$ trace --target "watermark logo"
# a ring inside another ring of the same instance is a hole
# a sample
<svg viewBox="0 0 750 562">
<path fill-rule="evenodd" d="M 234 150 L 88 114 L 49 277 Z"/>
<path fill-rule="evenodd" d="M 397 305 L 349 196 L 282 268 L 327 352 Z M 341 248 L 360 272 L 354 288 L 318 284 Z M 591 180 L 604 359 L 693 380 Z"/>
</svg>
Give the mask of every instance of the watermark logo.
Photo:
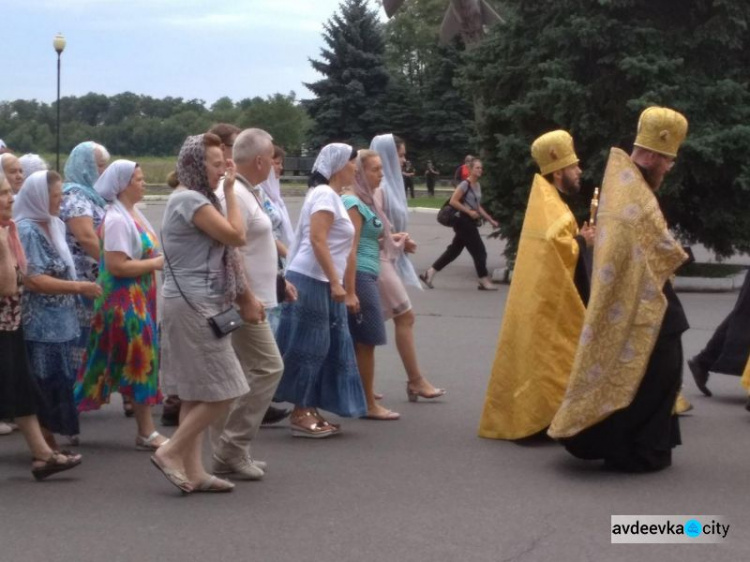
<svg viewBox="0 0 750 562">
<path fill-rule="evenodd" d="M 713 515 L 612 515 L 611 520 L 611 543 L 672 543 L 695 544 L 714 544 L 726 541 L 730 532 L 731 526 L 723 516 Z"/>
</svg>

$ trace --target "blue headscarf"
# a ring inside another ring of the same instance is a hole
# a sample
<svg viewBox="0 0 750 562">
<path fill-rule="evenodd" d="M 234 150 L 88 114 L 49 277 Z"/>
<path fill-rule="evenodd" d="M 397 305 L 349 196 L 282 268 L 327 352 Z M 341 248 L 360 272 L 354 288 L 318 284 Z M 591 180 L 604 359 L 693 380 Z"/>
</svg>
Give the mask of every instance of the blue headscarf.
<svg viewBox="0 0 750 562">
<path fill-rule="evenodd" d="M 404 186 L 401 166 L 399 160 L 398 151 L 394 137 L 391 133 L 374 137 L 369 148 L 375 151 L 380 155 L 383 168 L 383 177 L 380 188 L 384 199 L 383 209 L 395 232 L 407 232 L 409 213 Z M 403 283 L 417 288 L 422 288 L 413 266 L 407 255 L 401 250 L 395 258 L 395 267 Z"/>
<path fill-rule="evenodd" d="M 98 178 L 99 174 L 95 156 L 96 143 L 91 141 L 87 141 L 77 145 L 72 151 L 64 167 L 65 182 L 62 189 L 66 193 L 76 188 L 93 203 L 101 208 L 105 207 L 107 203 L 97 192 L 93 187 Z"/>
</svg>

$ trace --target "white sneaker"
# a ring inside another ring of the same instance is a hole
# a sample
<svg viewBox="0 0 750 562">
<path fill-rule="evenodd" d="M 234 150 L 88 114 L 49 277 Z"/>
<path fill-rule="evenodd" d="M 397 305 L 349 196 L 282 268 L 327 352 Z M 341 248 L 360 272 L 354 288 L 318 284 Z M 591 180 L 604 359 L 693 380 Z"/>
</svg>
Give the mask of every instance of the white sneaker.
<svg viewBox="0 0 750 562">
<path fill-rule="evenodd" d="M 7 435 L 12 433 L 14 429 L 11 425 L 5 422 L 0 422 L 0 435 Z"/>
</svg>

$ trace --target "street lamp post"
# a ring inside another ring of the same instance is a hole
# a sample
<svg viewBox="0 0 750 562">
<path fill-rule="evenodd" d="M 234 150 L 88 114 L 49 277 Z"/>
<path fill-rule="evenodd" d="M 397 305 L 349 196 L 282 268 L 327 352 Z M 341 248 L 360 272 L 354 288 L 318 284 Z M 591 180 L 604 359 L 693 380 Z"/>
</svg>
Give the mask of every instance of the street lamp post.
<svg viewBox="0 0 750 562">
<path fill-rule="evenodd" d="M 57 53 L 57 120 L 56 143 L 56 168 L 59 173 L 60 170 L 60 88 L 61 66 L 61 55 L 66 45 L 66 41 L 62 34 L 58 32 L 53 41 L 54 48 Z"/>
</svg>

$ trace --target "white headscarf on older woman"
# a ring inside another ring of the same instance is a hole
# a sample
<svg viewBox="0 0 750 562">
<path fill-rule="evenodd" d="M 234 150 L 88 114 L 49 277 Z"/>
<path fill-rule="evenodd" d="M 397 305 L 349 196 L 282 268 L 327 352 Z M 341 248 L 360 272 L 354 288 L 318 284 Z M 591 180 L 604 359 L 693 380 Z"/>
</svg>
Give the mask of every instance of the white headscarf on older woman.
<svg viewBox="0 0 750 562">
<path fill-rule="evenodd" d="M 19 225 L 25 221 L 29 221 L 41 225 L 46 225 L 48 232 L 44 228 L 40 229 L 50 241 L 60 257 L 68 267 L 71 279 L 76 279 L 75 266 L 68 246 L 65 237 L 66 228 L 64 222 L 57 216 L 50 214 L 50 205 L 49 188 L 46 171 L 39 171 L 30 175 L 24 182 L 20 191 L 16 196 L 13 208 L 14 221 Z"/>
<path fill-rule="evenodd" d="M 142 241 L 134 219 L 117 197 L 128 187 L 138 164 L 132 161 L 126 160 L 115 160 L 96 181 L 94 188 L 101 197 L 110 204 L 104 219 L 104 250 L 122 252 L 132 259 L 140 259 L 142 255 Z M 135 206 L 134 211 L 142 225 L 154 233 L 154 229 L 146 218 Z"/>
<path fill-rule="evenodd" d="M 322 148 L 315 161 L 312 169 L 312 173 L 321 175 L 328 183 L 332 176 L 343 169 L 352 158 L 355 153 L 351 145 L 343 143 L 331 143 Z M 287 263 L 291 263 L 299 248 L 302 240 L 303 221 L 299 220 L 295 234 L 294 241 L 287 255 Z M 313 190 L 311 188 L 308 192 L 308 197 Z"/>
<path fill-rule="evenodd" d="M 343 143 L 331 143 L 322 148 L 315 161 L 312 169 L 312 173 L 319 173 L 329 181 L 333 175 L 343 169 L 353 156 L 353 146 Z"/>
</svg>

